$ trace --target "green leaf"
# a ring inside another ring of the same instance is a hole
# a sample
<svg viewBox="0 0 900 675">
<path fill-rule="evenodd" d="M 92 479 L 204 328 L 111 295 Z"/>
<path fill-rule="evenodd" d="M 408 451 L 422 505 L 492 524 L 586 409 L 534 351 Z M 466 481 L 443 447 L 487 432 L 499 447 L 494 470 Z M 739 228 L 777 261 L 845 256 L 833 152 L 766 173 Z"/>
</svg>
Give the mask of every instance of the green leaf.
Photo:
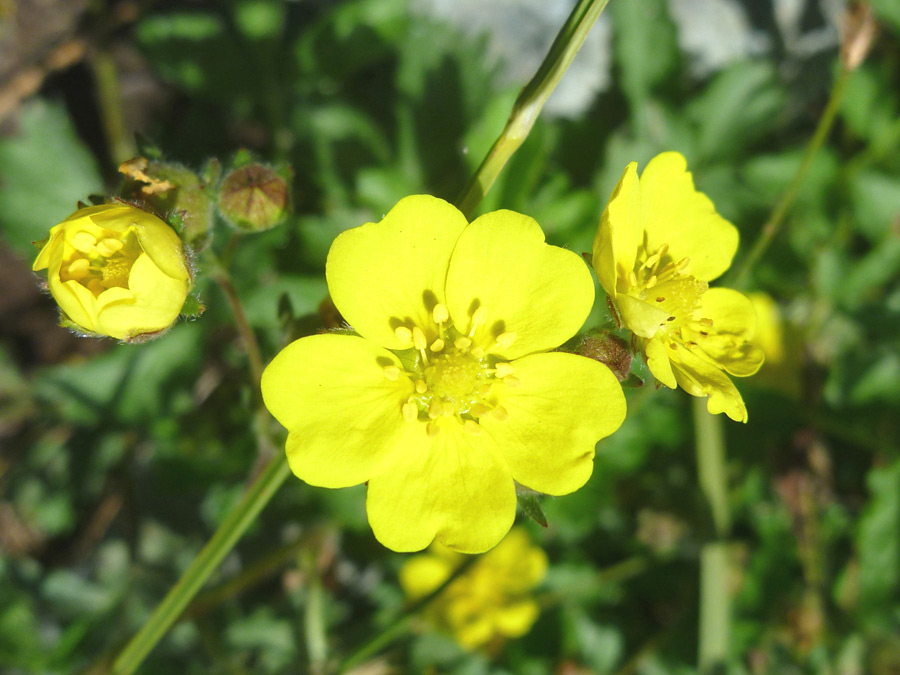
<svg viewBox="0 0 900 675">
<path fill-rule="evenodd" d="M 18 131 L 12 136 L 0 139 L 0 218 L 3 237 L 15 251 L 28 260 L 32 260 L 36 254 L 30 242 L 46 238 L 48 230 L 76 210 L 77 201 L 103 189 L 103 183 L 95 160 L 78 136 L 63 106 L 36 99 L 22 107 L 18 120 Z"/>
<path fill-rule="evenodd" d="M 871 470 L 867 481 L 870 498 L 860 517 L 857 535 L 857 544 L 859 555 L 859 582 L 860 604 L 874 612 L 886 612 L 896 606 L 897 594 L 900 589 L 900 461 L 895 460 L 893 464 Z"/>
<path fill-rule="evenodd" d="M 624 2 L 612 2 L 610 9 L 614 25 L 615 40 L 614 45 L 616 60 L 620 70 L 622 86 L 636 117 L 642 117 L 641 107 L 656 87 L 669 77 L 679 60 L 675 28 L 669 16 L 665 0 L 628 0 Z"/>
</svg>

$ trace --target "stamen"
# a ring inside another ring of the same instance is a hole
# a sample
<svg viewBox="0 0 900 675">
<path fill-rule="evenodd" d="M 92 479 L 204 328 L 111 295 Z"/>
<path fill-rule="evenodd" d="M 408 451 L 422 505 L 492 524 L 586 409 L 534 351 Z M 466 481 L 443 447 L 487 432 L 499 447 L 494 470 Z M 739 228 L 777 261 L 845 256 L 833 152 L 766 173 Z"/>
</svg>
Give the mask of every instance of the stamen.
<svg viewBox="0 0 900 675">
<path fill-rule="evenodd" d="M 463 422 L 463 429 L 468 433 L 474 436 L 477 436 L 481 434 L 481 428 L 479 424 L 473 420 L 468 419 Z"/>
<path fill-rule="evenodd" d="M 90 262 L 85 258 L 78 258 L 69 264 L 67 270 L 69 276 L 77 280 L 82 278 L 88 275 L 90 271 Z"/>
<path fill-rule="evenodd" d="M 439 429 L 438 425 L 434 422 L 428 422 L 426 426 L 426 432 L 429 437 L 433 437 L 438 434 Z"/>
<path fill-rule="evenodd" d="M 476 392 L 481 398 L 485 398 L 489 396 L 491 392 L 491 383 L 485 383 L 478 388 Z"/>
<path fill-rule="evenodd" d="M 487 405 L 483 403 L 477 403 L 473 405 L 469 411 L 472 416 L 476 417 L 480 417 L 489 413 L 492 409 Z"/>
<path fill-rule="evenodd" d="M 513 375 L 511 375 L 504 378 L 503 381 L 505 383 L 511 388 L 516 388 L 521 386 L 521 380 Z"/>
<path fill-rule="evenodd" d="M 124 247 L 124 243 L 120 240 L 115 238 L 107 238 L 100 241 L 96 246 L 96 250 L 104 257 L 109 257 L 119 251 Z"/>
<path fill-rule="evenodd" d="M 658 279 L 657 275 L 651 275 L 644 286 L 648 289 L 653 287 L 657 284 L 658 280 Z"/>
<path fill-rule="evenodd" d="M 408 403 L 403 404 L 402 409 L 402 414 L 404 419 L 408 422 L 415 422 L 418 417 L 418 409 L 415 403 L 411 401 L 406 402 Z"/>
<path fill-rule="evenodd" d="M 395 335 L 401 343 L 407 344 L 411 343 L 413 339 L 413 335 L 411 330 L 405 326 L 400 326 L 395 329 Z"/>
<path fill-rule="evenodd" d="M 442 402 L 437 399 L 433 399 L 429 407 L 427 412 L 428 416 L 432 419 L 437 419 L 443 416 L 444 410 L 444 406 Z"/>
<path fill-rule="evenodd" d="M 472 345 L 472 341 L 470 338 L 463 336 L 457 338 L 454 342 L 454 347 L 461 352 L 467 352 Z"/>
<path fill-rule="evenodd" d="M 513 366 L 509 363 L 505 362 L 500 362 L 495 365 L 496 373 L 497 378 L 504 378 L 508 376 L 513 374 L 514 370 Z"/>
<path fill-rule="evenodd" d="M 71 245 L 77 250 L 83 253 L 90 253 L 94 251 L 97 240 L 90 232 L 80 231 L 73 236 L 71 240 Z"/>
<path fill-rule="evenodd" d="M 439 303 L 432 309 L 432 315 L 433 321 L 437 324 L 442 324 L 449 319 L 449 313 L 448 309 L 444 304 Z"/>
<path fill-rule="evenodd" d="M 411 331 L 413 343 L 416 350 L 423 353 L 427 345 L 426 337 L 422 329 L 416 326 Z"/>
<path fill-rule="evenodd" d="M 631 287 L 638 287 L 638 279 L 634 271 L 630 270 L 628 276 L 628 282 Z"/>
<path fill-rule="evenodd" d="M 661 255 L 659 251 L 648 257 L 642 266 L 642 268 L 650 269 L 656 266 L 659 261 L 660 261 Z"/>
<path fill-rule="evenodd" d="M 442 339 L 438 338 L 431 344 L 430 348 L 432 352 L 439 352 L 444 349 L 445 344 Z"/>
<path fill-rule="evenodd" d="M 508 417 L 508 411 L 502 406 L 499 405 L 491 411 L 492 416 L 499 421 L 505 421 Z"/>
<path fill-rule="evenodd" d="M 427 385 L 424 380 L 418 379 L 415 384 L 415 389 L 418 394 L 423 394 L 427 392 Z"/>
<path fill-rule="evenodd" d="M 383 368 L 383 373 L 386 378 L 391 381 L 398 381 L 400 374 L 400 370 L 397 366 L 393 365 L 388 365 Z"/>
<path fill-rule="evenodd" d="M 478 359 L 482 359 L 484 357 L 485 353 L 484 349 L 480 347 L 476 347 L 471 350 L 471 354 L 474 358 Z"/>
<path fill-rule="evenodd" d="M 481 305 L 474 313 L 471 320 L 471 325 L 467 335 L 470 339 L 474 334 L 479 325 L 485 321 L 487 317 L 487 310 Z"/>
<path fill-rule="evenodd" d="M 496 341 L 497 345 L 503 349 L 508 349 L 515 341 L 517 337 L 517 333 L 514 331 L 507 331 L 497 336 Z"/>
<path fill-rule="evenodd" d="M 701 318 L 699 321 L 700 324 L 706 327 L 713 327 L 713 322 L 711 319 L 707 318 Z"/>
</svg>

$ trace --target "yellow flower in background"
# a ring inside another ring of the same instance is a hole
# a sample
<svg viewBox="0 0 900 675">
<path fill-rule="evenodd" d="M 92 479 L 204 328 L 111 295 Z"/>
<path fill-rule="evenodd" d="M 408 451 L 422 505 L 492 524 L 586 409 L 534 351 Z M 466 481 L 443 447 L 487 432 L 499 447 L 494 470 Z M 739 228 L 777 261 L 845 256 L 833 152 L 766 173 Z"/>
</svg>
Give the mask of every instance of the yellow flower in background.
<svg viewBox="0 0 900 675">
<path fill-rule="evenodd" d="M 546 556 L 542 549 L 532 546 L 525 531 L 516 527 L 495 548 L 478 559 L 427 606 L 426 616 L 437 628 L 452 635 L 459 644 L 467 649 L 477 648 L 496 638 L 516 638 L 526 634 L 538 617 L 539 605 L 529 594 L 544 578 L 548 565 Z M 465 560 L 465 556 L 436 543 L 425 554 L 412 557 L 400 571 L 400 583 L 407 596 L 413 600 L 426 596 L 444 583 Z"/>
<path fill-rule="evenodd" d="M 755 384 L 763 384 L 793 397 L 799 397 L 802 390 L 801 368 L 803 347 L 801 338 L 784 319 L 778 303 L 765 292 L 755 292 L 748 295 L 756 315 L 757 320 L 753 343 L 765 354 L 765 362 L 753 380 Z"/>
<path fill-rule="evenodd" d="M 397 552 L 422 550 L 434 539 L 461 552 L 482 552 L 496 545 L 511 527 L 516 511 L 515 481 L 540 492 L 558 495 L 578 490 L 591 475 L 595 443 L 617 429 L 625 417 L 625 401 L 619 384 L 608 368 L 587 358 L 567 353 L 546 353 L 577 333 L 592 307 L 594 294 L 590 273 L 577 254 L 545 244 L 543 232 L 534 219 L 509 211 L 492 212 L 469 223 L 455 207 L 435 197 L 414 196 L 403 199 L 380 221 L 345 231 L 334 242 L 327 258 L 326 277 L 334 304 L 359 335 L 319 334 L 290 343 L 268 366 L 261 381 L 264 401 L 270 411 L 289 431 L 286 449 L 293 473 L 311 485 L 336 488 L 368 482 L 367 514 L 376 539 Z"/>
<path fill-rule="evenodd" d="M 33 271 L 47 269 L 49 290 L 63 312 L 64 318 L 85 332 L 127 340 L 161 331 L 169 327 L 180 314 L 191 284 L 191 277 L 181 240 L 171 227 L 155 216 L 133 206 L 121 204 L 108 204 L 80 209 L 51 229 L 49 238 L 33 263 Z"/>
<path fill-rule="evenodd" d="M 733 420 L 746 422 L 747 412 L 741 396 L 728 375 L 746 377 L 758 371 L 764 356 L 751 342 L 756 318 L 749 300 L 736 290 L 708 287 L 708 283 L 728 270 L 738 245 L 738 230 L 717 213 L 712 202 L 695 188 L 683 156 L 671 151 L 654 157 L 638 178 L 636 162 L 629 164 L 604 210 L 593 247 L 593 265 L 604 290 L 615 305 L 624 325 L 635 334 L 636 342 L 656 380 L 671 388 L 680 386 L 692 396 L 708 396 L 707 406 L 710 413 L 725 413 Z"/>
</svg>

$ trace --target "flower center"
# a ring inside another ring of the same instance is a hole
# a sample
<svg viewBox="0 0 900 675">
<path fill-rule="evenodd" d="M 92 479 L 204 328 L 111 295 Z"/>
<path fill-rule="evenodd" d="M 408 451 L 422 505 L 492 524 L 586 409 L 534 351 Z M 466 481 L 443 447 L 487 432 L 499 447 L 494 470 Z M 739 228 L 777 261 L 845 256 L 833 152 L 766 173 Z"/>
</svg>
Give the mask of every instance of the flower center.
<svg viewBox="0 0 900 675">
<path fill-rule="evenodd" d="M 639 257 L 635 269 L 628 276 L 629 287 L 626 292 L 630 295 L 657 308 L 666 314 L 667 321 L 659 327 L 671 328 L 685 320 L 690 318 L 697 307 L 701 296 L 709 288 L 707 283 L 692 276 L 687 272 L 690 260 L 686 257 L 676 261 L 669 254 L 668 245 L 664 245 L 653 252 Z"/>
<path fill-rule="evenodd" d="M 132 232 L 121 233 L 105 230 L 100 238 L 86 231 L 78 231 L 69 240 L 72 250 L 67 260 L 63 262 L 60 272 L 61 281 L 75 280 L 89 290 L 96 296 L 109 288 L 118 287 L 127 288 L 131 268 L 141 252 L 140 246 Z"/>
<path fill-rule="evenodd" d="M 425 422 L 428 435 L 436 435 L 443 425 L 455 422 L 462 425 L 464 430 L 477 435 L 482 431 L 478 421 L 485 415 L 490 414 L 497 420 L 505 420 L 508 412 L 499 404 L 496 385 L 501 381 L 509 388 L 520 384 L 510 363 L 500 361 L 483 347 L 476 345 L 472 338 L 478 326 L 484 322 L 486 314 L 483 308 L 474 311 L 465 334 L 451 323 L 448 310 L 443 304 L 436 304 L 431 313 L 432 323 L 425 327 L 402 325 L 395 329 L 396 336 L 409 344 L 415 352 L 412 361 L 404 373 L 414 383 L 415 391 L 402 406 L 402 415 L 410 423 Z M 496 344 L 507 347 L 515 341 L 515 333 L 504 332 L 494 338 Z M 395 366 L 387 366 L 384 371 L 387 378 L 396 381 L 401 375 L 401 370 Z"/>
</svg>

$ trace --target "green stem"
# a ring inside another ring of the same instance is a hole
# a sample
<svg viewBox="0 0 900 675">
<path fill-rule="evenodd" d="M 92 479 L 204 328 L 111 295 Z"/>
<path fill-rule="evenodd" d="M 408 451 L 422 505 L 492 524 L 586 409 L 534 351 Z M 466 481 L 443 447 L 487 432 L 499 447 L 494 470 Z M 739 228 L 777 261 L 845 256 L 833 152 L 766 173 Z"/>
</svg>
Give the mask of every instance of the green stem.
<svg viewBox="0 0 900 675">
<path fill-rule="evenodd" d="M 725 284 L 741 288 L 747 276 L 762 256 L 777 234 L 790 208 L 796 199 L 799 189 L 809 170 L 816 153 L 827 137 L 831 130 L 848 81 L 853 71 L 846 69 L 842 65 L 825 108 L 812 137 L 806 148 L 800 164 L 791 181 L 781 195 L 753 247 L 733 276 L 733 283 Z"/>
<path fill-rule="evenodd" d="M 311 673 L 318 674 L 325 672 L 325 666 L 327 658 L 327 637 L 324 619 L 324 591 L 321 578 L 316 559 L 315 551 L 308 549 L 302 553 L 301 566 L 305 574 L 307 595 L 304 610 L 304 633 Z"/>
<path fill-rule="evenodd" d="M 725 462 L 725 445 L 723 424 L 721 415 L 710 415 L 706 408 L 706 398 L 692 398 L 699 485 L 710 504 L 716 539 L 704 545 L 701 551 L 700 570 L 700 615 L 698 657 L 700 670 L 705 673 L 725 662 L 727 658 L 730 632 L 730 599 L 727 580 L 728 574 L 728 548 L 724 540 L 730 529 Z"/>
<path fill-rule="evenodd" d="M 362 663 L 369 658 L 375 655 L 407 631 L 413 617 L 440 595 L 455 581 L 469 569 L 481 556 L 471 555 L 464 560 L 445 581 L 432 591 L 409 606 L 395 619 L 386 624 L 386 627 L 365 643 L 345 660 L 339 668 L 339 672 L 344 672 Z"/>
<path fill-rule="evenodd" d="M 221 265 L 217 265 L 217 269 L 213 274 L 213 278 L 223 291 L 234 319 L 237 330 L 246 351 L 253 379 L 254 394 L 259 397 L 259 388 L 264 368 L 264 363 L 260 347 L 254 331 L 249 322 L 237 292 L 226 269 Z"/>
<path fill-rule="evenodd" d="M 249 488 L 235 508 L 231 511 L 213 536 L 151 615 L 144 625 L 125 647 L 114 662 L 111 671 L 112 675 L 128 675 L 136 671 L 147 655 L 179 617 L 185 608 L 254 520 L 263 507 L 272 497 L 290 473 L 286 455 L 280 454 L 270 462 L 264 471 Z"/>
<path fill-rule="evenodd" d="M 509 159 L 525 140 L 539 115 L 543 106 L 578 52 L 591 28 L 609 0 L 580 0 L 557 35 L 547 55 L 536 73 L 517 98 L 507 124 L 457 201 L 457 205 L 464 214 L 469 215 L 486 194 Z"/>
<path fill-rule="evenodd" d="M 110 52 L 100 49 L 91 54 L 89 61 L 94 78 L 98 105 L 111 158 L 117 165 L 135 156 L 137 152 L 135 144 L 127 131 L 121 101 L 121 95 L 115 61 Z"/>
</svg>

